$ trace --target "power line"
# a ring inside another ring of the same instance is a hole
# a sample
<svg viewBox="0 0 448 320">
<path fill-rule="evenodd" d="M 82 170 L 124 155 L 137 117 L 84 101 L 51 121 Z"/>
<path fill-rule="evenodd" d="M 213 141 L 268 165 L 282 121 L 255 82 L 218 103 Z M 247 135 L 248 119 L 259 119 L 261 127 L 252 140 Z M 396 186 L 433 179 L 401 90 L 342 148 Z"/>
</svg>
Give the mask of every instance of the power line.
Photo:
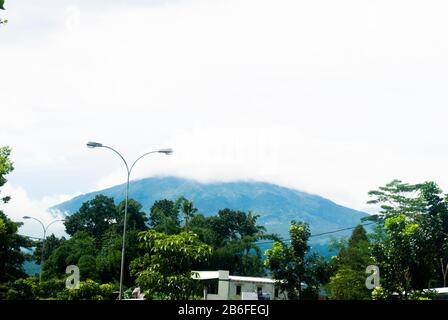
<svg viewBox="0 0 448 320">
<path fill-rule="evenodd" d="M 353 227 L 349 227 L 335 230 L 327 232 L 316 234 L 310 235 L 310 239 L 312 237 L 316 237 L 320 236 L 325 235 L 336 233 L 344 231 L 355 229 L 357 226 Z M 283 240 L 278 240 L 280 241 L 275 240 L 271 240 L 262 242 L 256 242 L 257 245 L 266 244 L 277 242 L 287 242 L 291 240 L 292 239 L 285 239 Z M 19 234 L 21 236 L 26 237 L 32 239 L 42 240 L 42 238 L 30 236 Z M 376 222 L 371 222 L 369 223 L 361 224 L 362 226 L 366 226 L 374 224 Z"/>
<path fill-rule="evenodd" d="M 331 234 L 341 232 L 343 231 L 355 229 L 357 226 L 353 227 L 350 227 L 336 230 L 322 233 L 311 235 L 310 234 L 310 238 L 319 236 Z M 263 242 L 256 242 L 257 245 L 266 244 L 277 242 L 287 242 L 291 240 L 292 239 L 284 239 L 286 240 L 281 240 L 279 241 L 275 240 L 271 240 Z M 366 223 L 360 225 L 365 226 L 370 225 L 376 223 L 374 222 L 369 222 L 371 223 Z"/>
<path fill-rule="evenodd" d="M 17 235 L 32 239 L 43 240 L 42 238 L 25 235 L 19 234 Z"/>
</svg>

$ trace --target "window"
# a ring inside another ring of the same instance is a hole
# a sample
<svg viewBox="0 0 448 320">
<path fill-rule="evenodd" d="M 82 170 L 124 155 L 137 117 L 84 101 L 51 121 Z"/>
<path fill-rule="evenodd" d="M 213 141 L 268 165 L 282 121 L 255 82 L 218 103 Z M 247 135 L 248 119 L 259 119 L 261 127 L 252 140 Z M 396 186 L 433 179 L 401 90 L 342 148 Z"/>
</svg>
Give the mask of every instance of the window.
<svg viewBox="0 0 448 320">
<path fill-rule="evenodd" d="M 207 293 L 210 294 L 218 294 L 218 281 L 210 281 L 207 285 Z"/>
<path fill-rule="evenodd" d="M 236 295 L 241 295 L 241 285 L 236 285 Z"/>
</svg>

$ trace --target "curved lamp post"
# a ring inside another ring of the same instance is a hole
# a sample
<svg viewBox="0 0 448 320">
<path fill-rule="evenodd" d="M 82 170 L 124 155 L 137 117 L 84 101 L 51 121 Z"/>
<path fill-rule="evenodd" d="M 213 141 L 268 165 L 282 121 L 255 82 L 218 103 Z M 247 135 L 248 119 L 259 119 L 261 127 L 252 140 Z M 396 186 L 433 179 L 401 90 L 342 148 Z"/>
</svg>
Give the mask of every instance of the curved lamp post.
<svg viewBox="0 0 448 320">
<path fill-rule="evenodd" d="M 124 259 L 125 249 L 126 227 L 127 217 L 128 203 L 129 187 L 130 177 L 132 170 L 137 162 L 142 158 L 150 154 L 155 153 L 163 153 L 170 156 L 173 152 L 173 150 L 169 148 L 167 149 L 161 149 L 145 153 L 136 159 L 130 167 L 127 162 L 124 158 L 118 151 L 111 147 L 102 144 L 97 142 L 88 142 L 86 147 L 93 148 L 97 148 L 99 147 L 106 148 L 113 151 L 115 153 L 121 158 L 125 165 L 127 172 L 127 179 L 125 197 L 125 202 L 124 223 L 123 230 L 122 251 L 120 277 L 119 300 L 123 299 L 122 298 L 122 285 L 123 281 Z"/>
<path fill-rule="evenodd" d="M 40 271 L 39 274 L 39 282 L 41 282 L 42 278 L 42 273 L 44 257 L 44 248 L 46 237 L 46 233 L 49 227 L 53 224 L 60 221 L 65 221 L 65 219 L 57 219 L 51 222 L 45 226 L 43 222 L 40 220 L 36 218 L 29 216 L 23 216 L 23 219 L 32 219 L 40 223 L 43 229 L 43 237 L 41 253 Z"/>
</svg>

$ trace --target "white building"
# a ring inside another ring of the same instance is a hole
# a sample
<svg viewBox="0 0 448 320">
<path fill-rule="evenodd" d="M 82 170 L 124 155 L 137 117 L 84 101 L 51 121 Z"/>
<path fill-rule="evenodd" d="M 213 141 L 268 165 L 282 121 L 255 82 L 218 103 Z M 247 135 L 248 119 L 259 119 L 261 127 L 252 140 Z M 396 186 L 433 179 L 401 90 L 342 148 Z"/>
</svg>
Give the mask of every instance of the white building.
<svg viewBox="0 0 448 320">
<path fill-rule="evenodd" d="M 204 292 L 204 300 L 256 300 L 260 299 L 281 300 L 287 299 L 287 295 L 276 288 L 274 279 L 257 277 L 251 277 L 233 276 L 229 275 L 229 271 L 220 270 L 218 271 L 194 271 L 195 275 L 192 277 L 203 282 Z"/>
</svg>

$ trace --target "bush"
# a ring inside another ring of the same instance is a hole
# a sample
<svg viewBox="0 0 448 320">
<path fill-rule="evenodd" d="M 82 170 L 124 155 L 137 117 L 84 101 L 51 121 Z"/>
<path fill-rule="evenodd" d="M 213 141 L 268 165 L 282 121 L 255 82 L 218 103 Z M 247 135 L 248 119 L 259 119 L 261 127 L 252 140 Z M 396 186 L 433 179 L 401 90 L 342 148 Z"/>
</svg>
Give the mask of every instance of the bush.
<svg viewBox="0 0 448 320">
<path fill-rule="evenodd" d="M 19 279 L 13 282 L 7 292 L 5 298 L 8 300 L 34 300 L 38 291 L 38 278 L 29 277 L 31 278 Z"/>
<path fill-rule="evenodd" d="M 57 298 L 59 293 L 65 289 L 65 280 L 53 278 L 53 279 L 48 280 L 43 282 L 39 284 L 38 285 L 35 292 L 35 295 L 37 299 L 55 299 Z"/>
<path fill-rule="evenodd" d="M 437 291 L 433 290 L 428 290 L 422 291 L 417 290 L 410 292 L 408 296 L 408 300 L 433 300 L 437 298 Z"/>
<path fill-rule="evenodd" d="M 383 287 L 379 286 L 379 287 L 374 288 L 372 292 L 372 300 L 387 300 L 389 296 L 389 295 Z"/>
<path fill-rule="evenodd" d="M 80 286 L 79 289 L 66 289 L 58 295 L 58 299 L 69 300 L 112 300 L 117 298 L 117 286 L 112 284 L 100 284 L 92 280 L 88 279 L 85 281 L 80 282 Z"/>
</svg>

